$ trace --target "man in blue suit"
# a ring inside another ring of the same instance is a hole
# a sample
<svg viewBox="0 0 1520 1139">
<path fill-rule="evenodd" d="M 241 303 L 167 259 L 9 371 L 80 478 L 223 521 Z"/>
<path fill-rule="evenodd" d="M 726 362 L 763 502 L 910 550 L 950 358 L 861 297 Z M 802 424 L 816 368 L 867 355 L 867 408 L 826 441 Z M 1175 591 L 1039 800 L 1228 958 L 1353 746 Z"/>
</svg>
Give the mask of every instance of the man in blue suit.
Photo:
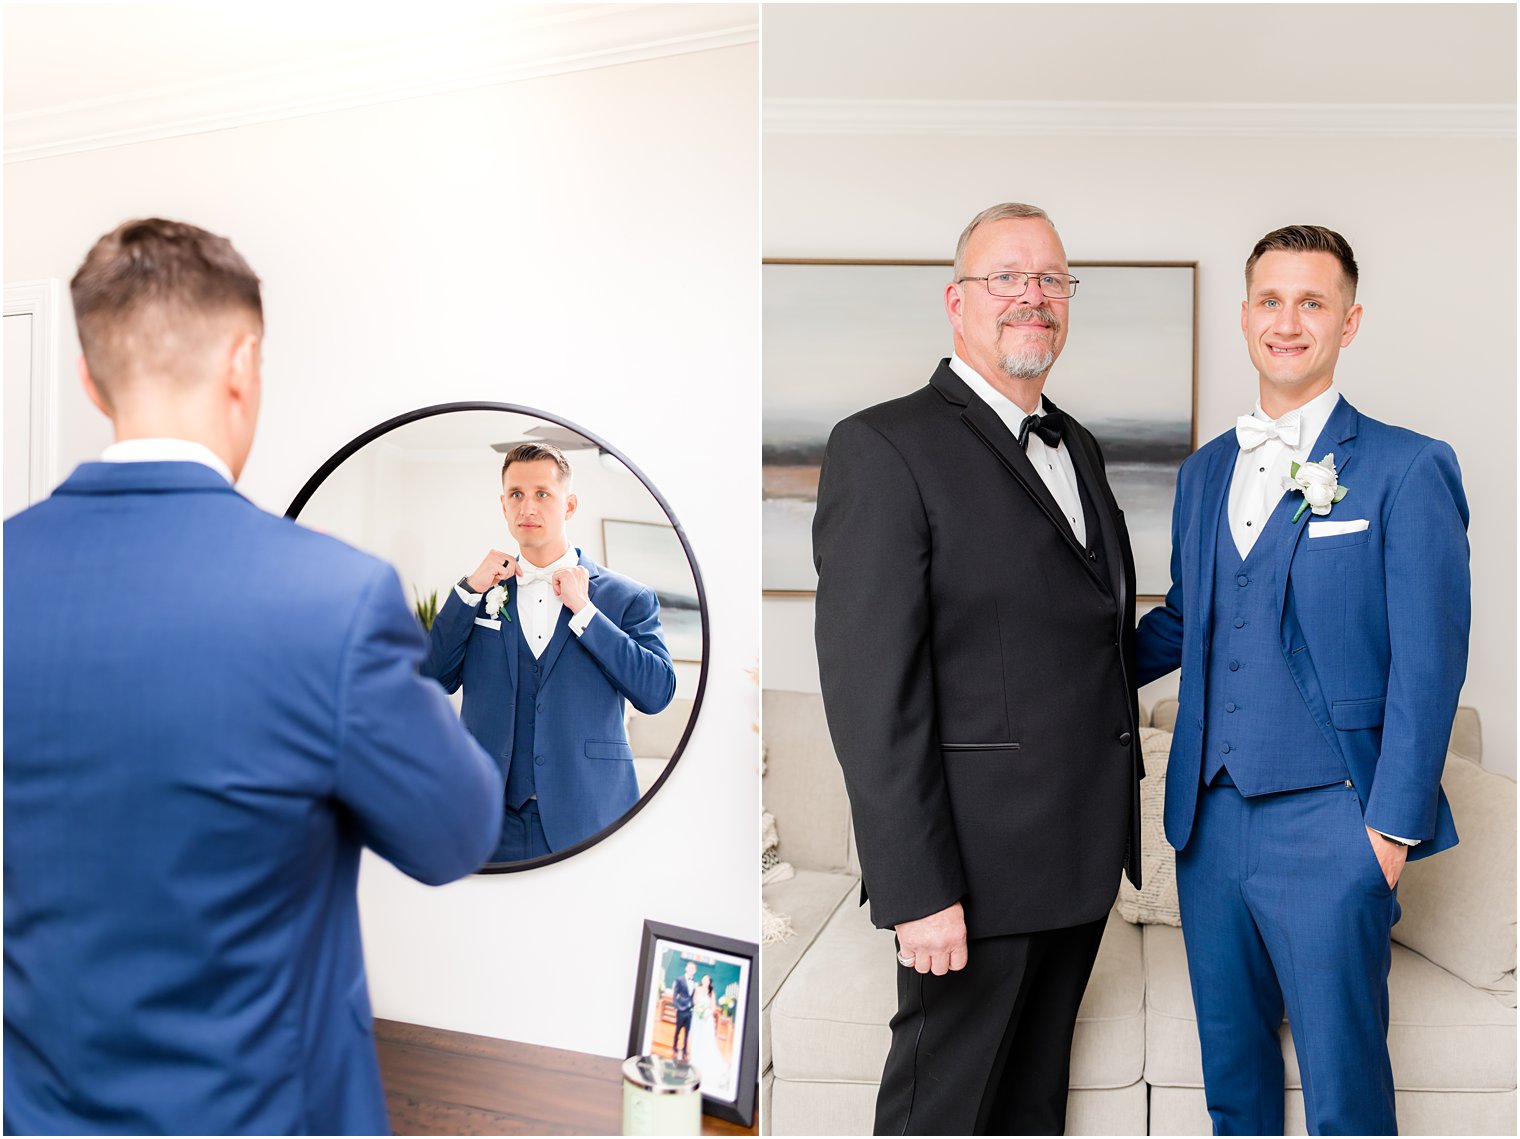
<svg viewBox="0 0 1520 1139">
<path fill-rule="evenodd" d="M 423 670 L 451 693 L 463 686 L 463 722 L 499 764 L 505 779 L 500 840 L 491 862 L 511 862 L 546 856 L 577 844 L 618 821 L 639 799 L 632 753 L 625 730 L 625 700 L 648 715 L 666 708 L 675 694 L 675 671 L 661 632 L 658 601 L 652 589 L 599 566 L 567 542 L 566 527 L 578 506 L 569 463 L 553 445 L 524 442 L 503 457 L 501 510 L 520 551 L 516 558 L 495 549 L 451 590 L 433 625 Z"/>
<path fill-rule="evenodd" d="M 1440 779 L 1466 662 L 1470 614 L 1466 502 L 1455 457 L 1447 444 L 1362 416 L 1335 390 L 1334 365 L 1360 326 L 1356 263 L 1345 239 L 1322 226 L 1290 226 L 1264 236 L 1247 261 L 1242 327 L 1260 385 L 1256 411 L 1183 462 L 1173 518 L 1172 584 L 1165 601 L 1139 623 L 1138 655 L 1141 684 L 1181 666 L 1180 705 L 1166 784 L 1165 833 L 1176 850 L 1181 914 L 1202 1049 L 1207 1102 L 1216 1134 L 1282 1134 L 1284 1101 L 1283 1065 L 1278 1034 L 1285 1010 L 1293 1034 L 1310 1134 L 1395 1134 L 1394 1088 L 1387 1046 L 1390 928 L 1399 918 L 1395 889 L 1406 859 L 1438 853 L 1458 841 Z"/>
<path fill-rule="evenodd" d="M 4 855 L 5 859 L 4 1118 L 6 1133 L 370 1134 L 389 1130 L 372 1034 L 355 892 L 361 848 L 367 846 L 416 879 L 438 884 L 476 870 L 494 845 L 501 779 L 432 682 L 417 675 L 424 642 L 393 571 L 382 562 L 260 510 L 232 489 L 251 447 L 260 398 L 261 301 L 258 280 L 227 240 L 185 224 L 154 219 L 126 223 L 96 243 L 72 283 L 86 391 L 114 422 L 116 440 L 99 462 L 82 464 L 48 499 L 4 524 Z"/>
</svg>

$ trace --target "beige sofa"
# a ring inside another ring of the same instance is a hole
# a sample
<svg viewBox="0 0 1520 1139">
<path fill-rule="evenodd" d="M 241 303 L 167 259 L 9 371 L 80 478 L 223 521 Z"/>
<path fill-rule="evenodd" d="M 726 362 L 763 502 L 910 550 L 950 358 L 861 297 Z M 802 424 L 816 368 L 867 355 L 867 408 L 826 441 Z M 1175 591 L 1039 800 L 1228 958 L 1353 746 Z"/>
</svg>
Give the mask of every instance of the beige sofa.
<svg viewBox="0 0 1520 1139">
<path fill-rule="evenodd" d="M 765 1132 L 773 1134 L 869 1134 L 895 997 L 892 934 L 874 929 L 858 901 L 859 870 L 849 822 L 848 804 L 817 694 L 768 690 L 764 693 L 765 807 L 776 816 L 780 856 L 796 873 L 763 889 L 767 906 L 789 918 L 795 935 L 762 949 L 762 1090 Z M 1463 841 L 1456 849 L 1409 866 L 1399 890 L 1405 916 L 1394 930 L 1390 1040 L 1401 1128 L 1406 1134 L 1516 1134 L 1515 914 L 1516 910 L 1515 782 L 1481 769 L 1477 714 L 1459 711 L 1444 781 Z M 1070 1134 L 1207 1134 L 1210 1129 L 1202 1088 L 1201 1061 L 1180 929 L 1159 922 L 1168 907 L 1160 889 L 1171 869 L 1159 826 L 1160 794 L 1176 701 L 1164 701 L 1143 731 L 1147 766 L 1158 777 L 1146 780 L 1146 873 L 1155 884 L 1140 897 L 1127 890 L 1113 913 L 1080 1015 L 1073 1050 L 1068 1129 Z M 1290 1034 L 1283 1026 L 1288 1132 L 1305 1134 L 1302 1098 Z"/>
</svg>

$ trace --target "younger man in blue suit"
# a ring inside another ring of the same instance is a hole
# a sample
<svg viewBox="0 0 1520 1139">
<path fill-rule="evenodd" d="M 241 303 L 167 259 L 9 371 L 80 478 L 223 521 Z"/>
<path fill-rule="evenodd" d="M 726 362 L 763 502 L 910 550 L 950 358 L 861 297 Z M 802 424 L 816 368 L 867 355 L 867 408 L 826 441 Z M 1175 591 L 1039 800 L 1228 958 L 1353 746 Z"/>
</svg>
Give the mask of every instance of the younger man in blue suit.
<svg viewBox="0 0 1520 1139">
<path fill-rule="evenodd" d="M 1138 647 L 1141 684 L 1181 666 L 1180 707 L 1167 777 L 1164 826 L 1176 855 L 1181 914 L 1202 1049 L 1207 1101 L 1216 1134 L 1282 1134 L 1285 1083 L 1278 1034 L 1285 1009 L 1295 1043 L 1310 1134 L 1394 1134 L 1397 1125 L 1387 1040 L 1390 929 L 1399 917 L 1395 888 L 1405 862 L 1449 848 L 1458 841 L 1440 779 L 1466 661 L 1470 613 L 1466 502 L 1454 453 L 1446 444 L 1360 415 L 1335 389 L 1333 367 L 1358 330 L 1357 267 L 1347 241 L 1322 226 L 1289 226 L 1264 236 L 1247 261 L 1242 327 L 1260 381 L 1257 410 L 1189 458 L 1180 470 L 1173 522 L 1172 584 L 1165 603 L 1140 621 Z"/>
<path fill-rule="evenodd" d="M 501 779 L 432 682 L 417 675 L 424 641 L 390 566 L 255 507 L 232 488 L 252 445 L 260 399 L 261 298 L 258 280 L 228 241 L 187 224 L 152 219 L 126 223 L 96 243 L 72 283 L 86 391 L 114 423 L 116 441 L 97 463 L 84 463 L 45 501 L 4 523 L 4 848 L 5 866 L 4 1109 L 6 1133 L 371 1134 L 389 1131 L 372 1033 L 355 893 L 361 848 L 368 846 L 417 880 L 440 884 L 476 870 L 494 846 Z"/>
<path fill-rule="evenodd" d="M 525 442 L 506 453 L 502 470 L 502 511 L 520 551 L 516 558 L 494 549 L 451 592 L 433 624 L 423 674 L 437 678 L 451 694 L 463 685 L 463 722 L 497 761 L 505 777 L 501 835 L 492 863 L 543 857 L 572 846 L 619 820 L 639 799 L 632 755 L 624 727 L 625 700 L 648 715 L 666 708 L 675 694 L 675 671 L 661 632 L 658 600 L 651 589 L 599 566 L 567 542 L 566 525 L 577 509 L 569 464 L 557 447 Z"/>
</svg>

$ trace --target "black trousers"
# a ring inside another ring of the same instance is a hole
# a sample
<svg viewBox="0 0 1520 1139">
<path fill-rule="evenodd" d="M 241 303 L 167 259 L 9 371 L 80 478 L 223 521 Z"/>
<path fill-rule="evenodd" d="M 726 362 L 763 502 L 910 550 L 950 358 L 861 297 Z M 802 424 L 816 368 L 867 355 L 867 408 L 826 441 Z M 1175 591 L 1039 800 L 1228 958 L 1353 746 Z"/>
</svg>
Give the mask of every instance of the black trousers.
<svg viewBox="0 0 1520 1139">
<path fill-rule="evenodd" d="M 1064 1133 L 1072 1040 L 1077 1013 L 1096 958 L 1107 916 L 1094 922 L 1064 929 L 971 940 L 966 969 L 939 977 L 898 967 L 899 1008 L 891 1023 L 892 1041 L 879 1092 L 874 1130 L 876 1135 L 1059 1135 Z"/>
</svg>

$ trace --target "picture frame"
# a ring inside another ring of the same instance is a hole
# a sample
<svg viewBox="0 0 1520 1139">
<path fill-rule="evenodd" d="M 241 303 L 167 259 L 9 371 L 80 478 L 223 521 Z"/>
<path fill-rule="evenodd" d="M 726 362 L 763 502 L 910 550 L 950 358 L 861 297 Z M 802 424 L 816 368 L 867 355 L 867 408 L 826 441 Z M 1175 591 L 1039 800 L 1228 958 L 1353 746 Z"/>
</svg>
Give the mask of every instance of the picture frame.
<svg viewBox="0 0 1520 1139">
<path fill-rule="evenodd" d="M 646 919 L 643 924 L 634 1004 L 627 1050 L 629 1056 L 649 1054 L 690 1060 L 702 1077 L 703 1113 L 748 1127 L 754 1124 L 758 1083 L 758 945 Z M 692 1010 L 684 1016 L 676 1011 L 678 977 L 695 987 Z M 702 1059 L 710 1060 L 709 1074 L 702 1074 Z M 714 1079 L 711 1068 L 721 1065 L 721 1075 Z M 677 1058 L 676 1049 L 682 1047 L 687 1055 Z M 710 988 L 709 999 L 701 994 Z"/>
<path fill-rule="evenodd" d="M 660 618 L 666 644 L 674 661 L 697 663 L 702 659 L 702 620 L 696 586 L 681 538 L 673 526 L 661 523 L 605 518 L 602 522 L 604 566 L 653 589 L 660 604 Z"/>
<path fill-rule="evenodd" d="M 810 533 L 823 448 L 835 423 L 856 411 L 919 389 L 953 348 L 942 296 L 953 270 L 951 261 L 768 258 L 763 261 L 762 593 L 768 597 L 811 597 L 817 592 Z M 1125 516 L 1135 554 L 1138 601 L 1160 601 L 1170 584 L 1170 519 L 1177 467 L 1197 446 L 1197 261 L 1073 261 L 1070 268 L 1080 283 L 1072 304 L 1070 335 L 1045 394 L 1093 432 L 1103 450 L 1111 486 Z"/>
</svg>

